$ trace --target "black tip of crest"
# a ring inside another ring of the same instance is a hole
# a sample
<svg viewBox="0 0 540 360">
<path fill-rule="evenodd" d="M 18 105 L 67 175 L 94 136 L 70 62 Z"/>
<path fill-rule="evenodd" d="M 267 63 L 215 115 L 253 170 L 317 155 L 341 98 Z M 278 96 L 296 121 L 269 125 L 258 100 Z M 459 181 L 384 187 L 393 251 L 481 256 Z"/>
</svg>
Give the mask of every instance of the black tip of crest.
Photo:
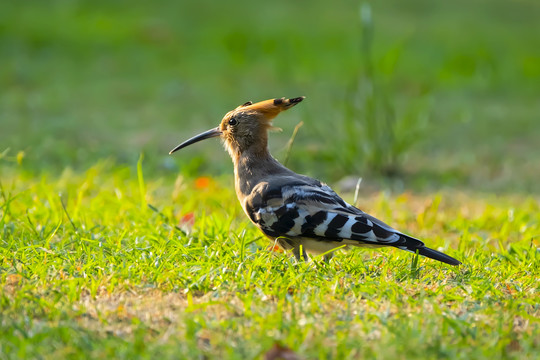
<svg viewBox="0 0 540 360">
<path fill-rule="evenodd" d="M 284 98 L 274 99 L 274 105 L 279 105 L 292 106 L 300 102 L 304 99 L 305 99 L 305 96 L 301 96 L 301 97 L 292 98 L 288 99 Z"/>
<path fill-rule="evenodd" d="M 289 99 L 290 104 L 295 104 L 300 102 L 305 99 L 305 96 L 300 96 L 302 97 L 298 97 Z"/>
</svg>

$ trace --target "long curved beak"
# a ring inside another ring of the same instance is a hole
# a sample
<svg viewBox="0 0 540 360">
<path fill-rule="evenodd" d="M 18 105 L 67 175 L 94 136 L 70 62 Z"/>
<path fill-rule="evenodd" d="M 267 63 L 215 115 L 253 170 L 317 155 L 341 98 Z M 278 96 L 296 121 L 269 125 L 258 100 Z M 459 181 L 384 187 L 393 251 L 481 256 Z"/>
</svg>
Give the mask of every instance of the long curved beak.
<svg viewBox="0 0 540 360">
<path fill-rule="evenodd" d="M 200 141 L 211 138 L 220 136 L 222 133 L 218 126 L 215 128 L 211 129 L 193 137 L 176 146 L 176 147 L 169 152 L 169 154 L 171 154 L 183 148 Z"/>
</svg>

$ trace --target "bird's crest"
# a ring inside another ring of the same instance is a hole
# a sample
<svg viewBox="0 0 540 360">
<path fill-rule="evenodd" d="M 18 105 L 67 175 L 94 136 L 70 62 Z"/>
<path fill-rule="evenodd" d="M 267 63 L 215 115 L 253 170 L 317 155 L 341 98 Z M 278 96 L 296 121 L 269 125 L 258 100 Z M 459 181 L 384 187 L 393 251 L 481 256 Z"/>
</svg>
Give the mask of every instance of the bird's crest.
<svg viewBox="0 0 540 360">
<path fill-rule="evenodd" d="M 281 112 L 288 109 L 293 106 L 302 101 L 306 97 L 302 96 L 300 97 L 290 99 L 284 98 L 271 99 L 255 103 L 249 101 L 238 107 L 234 111 L 239 110 L 252 112 L 257 113 L 264 116 L 268 121 L 274 118 Z"/>
</svg>

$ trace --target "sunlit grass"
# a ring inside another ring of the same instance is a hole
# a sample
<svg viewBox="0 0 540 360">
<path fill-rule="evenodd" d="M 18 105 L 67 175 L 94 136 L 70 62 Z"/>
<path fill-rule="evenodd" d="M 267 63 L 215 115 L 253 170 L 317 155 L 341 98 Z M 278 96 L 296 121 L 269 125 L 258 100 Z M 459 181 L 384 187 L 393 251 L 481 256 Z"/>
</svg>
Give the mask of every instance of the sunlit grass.
<svg viewBox="0 0 540 360">
<path fill-rule="evenodd" d="M 5 358 L 27 357 L 83 356 L 129 358 L 162 356 L 168 358 L 207 356 L 211 358 L 253 358 L 269 349 L 277 341 L 308 358 L 378 357 L 383 358 L 534 358 L 540 347 L 538 279 L 540 259 L 537 236 L 540 230 L 540 204 L 533 198 L 494 197 L 444 192 L 435 197 L 411 194 L 360 194 L 359 206 L 460 259 L 465 264 L 458 269 L 419 257 L 417 268 L 413 268 L 414 255 L 396 250 L 340 252 L 328 265 L 320 261 L 299 264 L 287 254 L 271 251 L 267 242 L 242 213 L 228 179 L 153 178 L 147 175 L 142 188 L 140 171 L 102 162 L 82 173 L 67 171 L 57 176 L 32 177 L 21 173 L 2 179 L 0 202 L 1 253 L 0 352 Z M 141 188 L 146 205 L 141 207 Z"/>
</svg>

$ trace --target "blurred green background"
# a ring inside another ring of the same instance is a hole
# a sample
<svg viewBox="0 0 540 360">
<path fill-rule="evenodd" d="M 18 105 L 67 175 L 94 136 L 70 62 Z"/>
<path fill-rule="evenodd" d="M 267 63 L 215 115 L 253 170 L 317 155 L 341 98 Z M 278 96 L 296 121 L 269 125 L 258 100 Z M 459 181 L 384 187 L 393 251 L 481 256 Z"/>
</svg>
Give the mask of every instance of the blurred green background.
<svg viewBox="0 0 540 360">
<path fill-rule="evenodd" d="M 288 165 L 297 171 L 334 183 L 348 175 L 359 175 L 395 186 L 407 186 L 418 190 L 445 187 L 512 193 L 538 192 L 540 168 L 540 2 L 533 0 L 510 1 L 486 0 L 444 2 L 424 0 L 363 3 L 356 1 L 281 1 L 263 2 L 241 1 L 83 1 L 67 0 L 33 1 L 1 1 L 0 6 L 0 172 L 58 173 L 67 167 L 83 170 L 105 158 L 134 167 L 141 152 L 145 154 L 145 176 L 175 176 L 180 169 L 187 176 L 198 174 L 232 174 L 230 161 L 218 141 L 199 144 L 172 157 L 166 153 L 181 141 L 218 123 L 227 111 L 248 100 L 256 101 L 277 97 L 308 96 L 305 102 L 275 121 L 285 131 L 272 136 L 270 146 L 277 159 L 285 159 L 285 147 L 297 122 L 305 121 L 295 141 Z"/>
</svg>

